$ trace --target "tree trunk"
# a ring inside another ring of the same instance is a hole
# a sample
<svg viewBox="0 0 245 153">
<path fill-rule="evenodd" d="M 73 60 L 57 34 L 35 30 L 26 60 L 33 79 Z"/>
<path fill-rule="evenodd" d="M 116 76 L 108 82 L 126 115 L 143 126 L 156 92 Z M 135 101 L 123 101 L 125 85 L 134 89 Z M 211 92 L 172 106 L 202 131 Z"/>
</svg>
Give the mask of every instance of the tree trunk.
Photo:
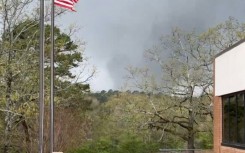
<svg viewBox="0 0 245 153">
<path fill-rule="evenodd" d="M 187 149 L 191 149 L 187 151 L 189 152 L 187 153 L 192 153 L 196 152 L 193 150 L 195 149 L 194 144 L 194 115 L 192 107 L 189 111 L 189 124 L 188 128 L 189 126 L 188 133 L 188 138 L 187 145 Z M 192 99 L 191 101 L 191 107 L 192 105 Z"/>
<path fill-rule="evenodd" d="M 29 129 L 28 125 L 25 119 L 24 117 L 23 119 L 22 115 L 20 118 L 21 122 L 21 124 L 23 128 L 25 135 L 26 147 L 27 153 L 31 153 L 31 143 Z"/>
<path fill-rule="evenodd" d="M 191 150 L 188 150 L 188 153 L 194 153 L 195 152 L 194 149 L 195 149 L 194 144 L 194 138 L 193 129 L 192 131 L 188 131 L 189 135 L 187 144 L 187 148 Z"/>
</svg>

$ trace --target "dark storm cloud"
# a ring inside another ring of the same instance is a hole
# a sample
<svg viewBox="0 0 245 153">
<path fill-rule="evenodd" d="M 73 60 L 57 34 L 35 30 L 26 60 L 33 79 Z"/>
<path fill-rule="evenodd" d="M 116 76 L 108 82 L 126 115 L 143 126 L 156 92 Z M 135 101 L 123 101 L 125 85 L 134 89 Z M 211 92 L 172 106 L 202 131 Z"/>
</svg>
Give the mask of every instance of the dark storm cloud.
<svg viewBox="0 0 245 153">
<path fill-rule="evenodd" d="M 152 45 L 157 44 L 160 37 L 169 33 L 173 27 L 178 27 L 187 30 L 191 30 L 194 28 L 198 31 L 205 31 L 206 29 L 224 21 L 230 16 L 237 18 L 239 21 L 244 22 L 245 12 L 245 0 L 160 0 L 81 0 L 77 8 L 78 12 L 74 15 L 67 15 L 66 17 L 67 21 L 75 22 L 84 27 L 80 34 L 82 38 L 88 42 L 86 54 L 91 57 L 91 62 L 95 64 L 102 73 L 92 83 L 94 90 L 109 89 L 111 88 L 116 89 L 120 87 L 126 72 L 125 69 L 126 65 L 141 66 L 145 65 L 145 60 L 143 56 L 145 49 L 151 48 Z M 100 83 L 106 79 L 108 83 L 106 84 Z"/>
<path fill-rule="evenodd" d="M 136 40 L 142 40 L 138 43 L 132 44 L 123 47 L 125 52 L 130 54 L 126 55 L 130 59 L 132 60 L 127 63 L 136 66 L 141 66 L 145 64 L 142 54 L 145 49 L 149 48 L 153 45 L 157 43 L 160 36 L 164 35 L 169 33 L 173 27 L 179 27 L 185 30 L 190 30 L 195 29 L 198 31 L 203 31 L 225 20 L 230 16 L 242 19 L 241 17 L 245 12 L 244 6 L 245 6 L 244 1 L 235 2 L 220 0 L 215 1 L 189 0 L 176 0 L 166 1 L 162 0 L 157 2 L 151 1 L 145 1 L 141 4 L 135 1 L 134 9 L 127 11 L 133 13 L 133 10 L 135 10 L 136 15 L 128 15 L 121 21 L 123 26 L 124 22 L 130 23 L 129 29 L 124 29 L 118 26 L 117 30 L 123 30 L 125 38 L 121 38 L 120 41 L 127 42 L 133 42 Z M 119 87 L 122 80 L 122 76 L 125 75 L 125 66 L 123 61 L 123 64 L 108 64 L 108 70 L 109 68 L 113 80 L 116 82 L 115 87 Z M 110 63 L 116 62 L 112 56 Z M 151 68 L 157 69 L 151 64 Z M 144 38 L 142 38 L 142 34 L 144 34 Z M 132 31 L 133 28 L 136 31 Z"/>
</svg>

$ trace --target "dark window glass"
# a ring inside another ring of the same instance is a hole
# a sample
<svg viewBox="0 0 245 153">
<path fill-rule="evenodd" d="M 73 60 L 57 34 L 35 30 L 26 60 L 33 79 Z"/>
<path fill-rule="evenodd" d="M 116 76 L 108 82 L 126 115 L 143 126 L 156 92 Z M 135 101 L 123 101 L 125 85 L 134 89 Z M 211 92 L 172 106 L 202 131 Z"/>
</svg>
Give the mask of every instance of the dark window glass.
<svg viewBox="0 0 245 153">
<path fill-rule="evenodd" d="M 225 144 L 235 146 L 244 146 L 245 148 L 245 91 L 237 93 L 236 93 L 223 96 L 222 99 L 222 109 L 223 117 L 222 115 L 223 121 L 223 129 L 222 140 L 223 144 Z"/>
<path fill-rule="evenodd" d="M 236 100 L 236 96 L 233 96 L 229 98 L 230 103 L 229 106 L 229 136 L 230 134 L 229 139 L 231 143 L 236 143 L 237 141 L 237 117 L 236 119 L 237 114 L 236 109 L 237 109 Z"/>
<path fill-rule="evenodd" d="M 244 94 L 238 94 L 237 97 L 237 129 L 238 143 L 245 143 L 245 136 L 244 129 L 245 131 L 244 126 L 245 122 L 244 118 L 245 120 L 244 105 Z"/>
<path fill-rule="evenodd" d="M 223 98 L 223 142 L 229 142 L 229 98 Z"/>
</svg>

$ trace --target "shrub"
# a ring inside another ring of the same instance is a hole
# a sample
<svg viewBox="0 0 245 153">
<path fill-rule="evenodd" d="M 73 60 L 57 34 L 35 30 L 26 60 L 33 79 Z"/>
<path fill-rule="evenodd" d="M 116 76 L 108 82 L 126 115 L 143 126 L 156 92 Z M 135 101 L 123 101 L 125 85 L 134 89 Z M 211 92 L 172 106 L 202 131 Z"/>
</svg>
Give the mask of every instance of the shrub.
<svg viewBox="0 0 245 153">
<path fill-rule="evenodd" d="M 81 148 L 70 151 L 70 153 L 155 153 L 159 148 L 159 144 L 157 143 L 151 143 L 153 142 L 146 143 L 139 139 L 133 136 L 129 136 L 117 139 L 107 138 L 101 138 L 97 140 L 89 142 L 88 142 L 81 147 Z"/>
</svg>

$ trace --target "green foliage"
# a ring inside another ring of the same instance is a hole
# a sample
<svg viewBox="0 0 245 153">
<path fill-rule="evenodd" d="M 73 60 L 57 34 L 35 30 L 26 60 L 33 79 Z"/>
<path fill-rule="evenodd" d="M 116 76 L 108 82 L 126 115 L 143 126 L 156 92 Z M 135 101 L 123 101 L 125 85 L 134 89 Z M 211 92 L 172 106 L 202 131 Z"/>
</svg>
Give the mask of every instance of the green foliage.
<svg viewBox="0 0 245 153">
<path fill-rule="evenodd" d="M 104 138 L 104 137 L 94 141 L 88 142 L 82 147 L 73 151 L 70 151 L 70 153 L 153 153 L 157 152 L 159 148 L 159 144 L 157 143 L 145 143 L 141 140 L 139 139 L 135 136 L 126 135 L 124 136 L 116 139 Z"/>
<path fill-rule="evenodd" d="M 0 141 L 0 147 L 5 144 L 8 144 L 8 149 L 13 150 L 17 148 L 25 150 L 28 153 L 31 147 L 30 142 L 34 142 L 37 138 L 36 134 L 38 129 L 37 125 L 38 113 L 39 70 L 39 21 L 30 18 L 19 22 L 14 22 L 15 24 L 10 26 L 3 30 L 1 37 L 0 66 L 0 76 L 1 80 L 0 87 L 0 92 L 3 98 L 0 99 L 0 108 L 6 112 L 11 112 L 1 114 L 0 123 L 0 135 L 4 135 L 4 139 Z M 56 107 L 75 106 L 80 111 L 88 108 L 90 101 L 84 101 L 85 93 L 89 92 L 89 85 L 85 83 L 79 83 L 75 81 L 78 80 L 76 74 L 71 74 L 71 69 L 79 67 L 83 61 L 83 50 L 79 48 L 79 43 L 72 40 L 71 35 L 63 32 L 57 27 L 55 27 L 55 94 Z M 50 25 L 45 25 L 45 85 L 46 97 L 45 102 L 49 100 L 50 64 L 49 66 L 50 58 Z M 18 143 L 23 140 L 22 144 Z M 18 129 L 24 129 L 25 131 Z"/>
<path fill-rule="evenodd" d="M 57 90 L 56 93 L 56 101 L 58 105 L 59 106 L 66 107 L 83 108 L 83 110 L 84 110 L 88 109 L 91 103 L 91 101 L 87 100 L 84 99 L 85 96 L 84 95 L 89 92 L 89 85 L 87 84 L 75 83 L 71 83 L 68 81 L 57 81 L 57 83 L 60 88 L 60 90 Z"/>
<path fill-rule="evenodd" d="M 139 138 L 133 136 L 129 136 L 125 138 L 122 143 L 119 150 L 119 153 L 153 153 L 157 151 L 159 149 L 160 145 L 158 143 L 148 142 L 146 143 L 139 139 Z"/>
<path fill-rule="evenodd" d="M 102 92 L 92 93 L 91 96 L 95 97 L 98 101 L 102 103 L 107 102 L 108 102 L 109 98 L 115 95 L 119 95 L 120 92 L 118 90 L 114 90 L 114 92 L 111 88 L 107 93 L 105 90 L 100 91 Z"/>
<path fill-rule="evenodd" d="M 181 149 L 185 148 L 186 143 L 182 140 L 184 139 L 179 138 L 178 136 L 174 136 L 168 133 L 166 133 L 161 141 L 162 147 L 160 148 L 171 149 Z M 159 134 L 161 134 L 160 131 Z"/>
<path fill-rule="evenodd" d="M 206 132 L 202 133 L 198 133 L 196 142 L 196 146 L 199 148 L 204 149 L 212 149 L 213 147 L 213 134 L 210 132 Z"/>
<path fill-rule="evenodd" d="M 96 140 L 102 137 L 109 137 L 112 139 L 116 137 L 120 137 L 120 140 L 125 138 L 127 135 L 131 134 L 136 136 L 137 140 L 143 140 L 145 144 L 149 145 L 150 144 L 155 143 L 159 144 L 164 148 L 183 148 L 185 144 L 183 140 L 166 132 L 163 133 L 162 129 L 157 130 L 149 128 L 147 124 L 148 120 L 147 116 L 151 116 L 151 114 L 144 113 L 151 110 L 151 104 L 148 102 L 147 95 L 143 93 L 137 92 L 132 93 L 128 92 L 120 92 L 119 94 L 108 97 L 109 100 L 105 103 L 101 103 L 97 109 L 93 111 L 91 115 L 93 119 L 93 136 L 92 138 Z M 160 107 L 164 107 L 165 103 L 168 101 L 169 97 L 165 95 L 159 94 L 155 97 Z M 171 114 L 177 111 L 172 110 Z M 168 113 L 165 114 L 168 115 Z"/>
</svg>

